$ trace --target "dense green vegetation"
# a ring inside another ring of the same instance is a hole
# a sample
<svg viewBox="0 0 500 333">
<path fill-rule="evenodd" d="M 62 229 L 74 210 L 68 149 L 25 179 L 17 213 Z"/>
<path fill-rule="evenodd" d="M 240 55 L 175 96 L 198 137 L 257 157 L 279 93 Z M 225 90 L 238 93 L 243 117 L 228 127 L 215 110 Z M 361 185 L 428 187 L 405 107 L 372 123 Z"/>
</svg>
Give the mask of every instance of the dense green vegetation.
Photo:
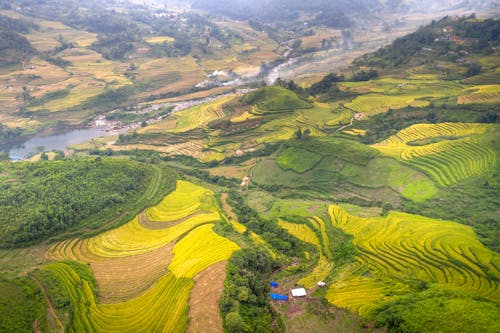
<svg viewBox="0 0 500 333">
<path fill-rule="evenodd" d="M 300 242 L 294 237 L 288 234 L 283 234 L 281 228 L 274 222 L 271 223 L 258 214 L 258 212 L 248 206 L 243 197 L 242 197 L 235 191 L 230 191 L 229 194 L 228 201 L 238 217 L 238 221 L 257 233 L 269 244 L 275 249 L 289 257 L 299 257 L 303 255 L 303 249 Z"/>
<path fill-rule="evenodd" d="M 441 19 L 419 29 L 415 32 L 395 40 L 392 44 L 382 48 L 373 53 L 365 55 L 356 61 L 356 65 L 372 66 L 385 68 L 390 67 L 398 67 L 409 64 L 415 66 L 424 64 L 431 65 L 438 60 L 455 61 L 465 54 L 473 53 L 493 54 L 493 47 L 498 45 L 499 40 L 498 31 L 500 22 L 494 19 L 484 20 L 470 20 L 476 17 L 472 16 L 457 19 L 448 17 Z M 470 71 L 466 71 L 465 77 L 479 74 L 480 68 L 470 63 L 463 66 L 469 66 Z M 466 41 L 464 43 L 454 43 L 453 38 Z M 457 76 L 449 76 L 454 78 Z"/>
<path fill-rule="evenodd" d="M 33 332 L 34 327 L 41 329 L 46 330 L 45 303 L 43 294 L 39 287 L 34 281 L 27 277 L 19 278 L 12 280 L 6 280 L 0 276 L 0 331 L 10 333 Z"/>
<path fill-rule="evenodd" d="M 36 54 L 36 50 L 32 47 L 30 43 L 21 33 L 26 33 L 35 26 L 26 23 L 25 21 L 10 18 L 0 14 L 0 65 L 6 66 L 7 65 L 16 64 L 24 60 L 31 58 L 32 55 Z"/>
<path fill-rule="evenodd" d="M 276 268 L 275 264 L 265 249 L 256 248 L 254 249 L 246 249 L 236 252 L 231 258 L 228 264 L 226 273 L 227 275 L 222 296 L 220 302 L 221 315 L 224 319 L 224 326 L 227 331 L 236 333 L 265 332 L 283 332 L 283 325 L 274 325 L 276 316 L 269 302 L 267 294 L 270 290 L 268 282 L 272 273 Z"/>
<path fill-rule="evenodd" d="M 122 219 L 153 203 L 174 187 L 173 180 L 169 171 L 156 166 L 152 167 L 132 161 L 102 158 L 93 159 L 77 159 L 41 162 L 36 164 L 28 163 L 4 164 L 1 169 L 9 175 L 9 181 L 3 183 L 0 189 L 1 237 L 3 246 L 18 246 L 33 243 L 61 233 L 70 229 L 89 228 L 86 232 L 103 227 L 111 218 L 116 218 L 115 223 L 119 223 Z"/>
<path fill-rule="evenodd" d="M 426 332 L 465 332 L 469 333 L 478 332 L 497 332 L 500 328 L 497 318 L 500 314 L 500 309 L 497 303 L 474 298 L 463 294 L 446 291 L 429 290 L 421 293 L 410 295 L 388 303 L 371 313 L 377 325 L 387 325 L 389 333 Z"/>
</svg>

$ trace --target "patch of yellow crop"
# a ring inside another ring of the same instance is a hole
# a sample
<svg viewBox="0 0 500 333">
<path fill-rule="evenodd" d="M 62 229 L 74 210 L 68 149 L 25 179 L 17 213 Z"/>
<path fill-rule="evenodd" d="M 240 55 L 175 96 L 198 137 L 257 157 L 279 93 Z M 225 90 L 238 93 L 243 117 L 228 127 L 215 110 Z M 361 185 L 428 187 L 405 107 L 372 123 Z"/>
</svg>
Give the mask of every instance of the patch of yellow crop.
<svg viewBox="0 0 500 333">
<path fill-rule="evenodd" d="M 69 94 L 64 97 L 51 100 L 47 102 L 40 106 L 30 108 L 29 110 L 32 111 L 44 110 L 45 109 L 54 112 L 63 111 L 75 106 L 79 105 L 85 101 L 102 93 L 104 88 L 94 83 L 82 83 L 75 87 L 70 90 Z"/>
<path fill-rule="evenodd" d="M 494 125 L 488 124 L 458 123 L 443 123 L 439 124 L 419 124 L 413 125 L 399 132 L 395 135 L 373 146 L 387 155 L 398 158 L 432 177 L 440 186 L 449 186 L 469 177 L 481 174 L 493 168 L 496 164 L 496 154 L 487 144 L 483 144 L 483 138 Z"/>
<path fill-rule="evenodd" d="M 231 118 L 230 121 L 234 123 L 243 122 L 250 119 L 258 118 L 258 117 L 251 113 L 247 111 L 244 112 L 244 113 L 238 116 Z"/>
<path fill-rule="evenodd" d="M 176 190 L 164 198 L 162 202 L 155 206 L 146 210 L 147 217 L 152 221 L 158 221 L 165 222 L 174 221 L 191 215 L 199 210 L 210 211 L 214 211 L 213 192 L 201 186 L 186 181 L 178 180 L 176 186 Z"/>
<path fill-rule="evenodd" d="M 241 234 L 245 233 L 247 230 L 246 226 L 232 219 L 230 219 L 229 223 L 231 224 L 235 231 Z"/>
<path fill-rule="evenodd" d="M 350 215 L 341 207 L 332 205 L 328 208 L 332 223 L 354 237 L 353 243 L 358 250 L 357 260 L 364 267 L 370 270 L 375 277 L 382 277 L 392 283 L 407 280 L 419 280 L 438 284 L 443 288 L 454 289 L 480 296 L 496 301 L 500 301 L 500 272 L 498 268 L 500 256 L 481 244 L 471 227 L 448 221 L 433 219 L 421 216 L 396 212 L 392 212 L 386 217 L 362 218 Z M 332 297 L 340 297 L 341 292 L 336 287 L 332 287 Z M 344 289 L 346 293 L 351 293 L 352 287 Z"/>
<path fill-rule="evenodd" d="M 171 130 L 171 132 L 177 132 L 175 133 L 183 132 L 194 129 L 207 124 L 211 121 L 222 118 L 225 116 L 222 106 L 226 103 L 234 98 L 234 96 L 227 96 L 218 99 L 214 101 L 196 106 L 182 111 L 175 114 L 175 117 L 179 120 L 177 120 L 175 129 Z"/>
<path fill-rule="evenodd" d="M 311 273 L 306 276 L 298 281 L 298 285 L 302 285 L 306 288 L 314 288 L 319 281 L 324 281 L 331 271 L 334 265 L 331 261 L 324 256 L 320 255 L 318 263 Z"/>
<path fill-rule="evenodd" d="M 70 260 L 88 263 L 96 281 L 95 291 L 87 278 L 80 276 L 69 264 L 62 262 L 52 263 L 41 268 L 51 271 L 57 276 L 66 292 L 70 297 L 73 308 L 68 330 L 78 332 L 185 332 L 188 320 L 188 300 L 198 295 L 190 295 L 196 275 L 210 266 L 227 259 L 240 247 L 231 241 L 213 232 L 214 222 L 220 221 L 219 211 L 210 205 L 217 205 L 211 191 L 191 183 L 179 181 L 176 190 L 163 201 L 153 215 L 166 214 L 167 219 L 182 217 L 173 224 L 166 224 L 149 228 L 151 221 L 143 221 L 143 214 L 123 226 L 86 240 L 73 239 L 60 242 L 51 246 L 46 253 L 47 258 L 61 261 Z M 208 208 L 215 211 L 208 213 L 203 210 Z M 175 204 L 180 211 L 175 215 L 175 208 Z M 100 301 L 95 298 L 96 291 Z"/>
<path fill-rule="evenodd" d="M 177 278 L 170 272 L 162 278 L 150 289 L 141 296 L 128 301 L 112 304 L 99 304 L 95 298 L 92 288 L 89 282 L 83 279 L 68 265 L 64 263 L 52 263 L 43 268 L 52 272 L 57 276 L 75 308 L 73 308 L 71 321 L 68 330 L 75 332 L 110 332 L 114 333 L 127 332 L 184 332 L 187 327 L 188 319 L 188 303 L 190 292 L 194 284 L 193 279 Z"/>
<path fill-rule="evenodd" d="M 153 36 L 145 39 L 147 43 L 152 44 L 161 44 L 166 42 L 171 43 L 175 41 L 176 40 L 172 37 L 166 36 Z"/>
<path fill-rule="evenodd" d="M 193 88 L 196 84 L 206 80 L 205 73 L 193 57 L 178 57 L 176 58 L 164 58 L 151 60 L 139 66 L 134 72 L 138 80 L 145 85 L 150 85 L 152 89 L 138 96 L 145 97 L 151 95 L 158 95 L 175 91 L 182 91 Z"/>
<path fill-rule="evenodd" d="M 318 246 L 320 245 L 320 241 L 312 229 L 308 225 L 304 224 L 291 223 L 280 219 L 278 221 L 278 225 L 287 230 L 290 234 L 299 239 L 305 242 Z"/>
<path fill-rule="evenodd" d="M 383 283 L 373 278 L 358 276 L 349 276 L 337 279 L 332 283 L 327 292 L 326 295 L 327 300 L 338 307 L 346 308 L 361 315 L 365 315 L 370 310 L 388 298 L 385 294 L 385 287 Z"/>
<path fill-rule="evenodd" d="M 500 102 L 500 85 L 496 84 L 491 84 L 489 85 L 480 85 L 469 88 L 463 90 L 463 94 L 457 97 L 457 103 L 460 104 L 485 103 L 495 104 Z"/>
<path fill-rule="evenodd" d="M 170 269 L 177 278 L 183 277 L 194 278 L 194 276 L 208 267 L 218 262 L 228 259 L 234 252 L 240 249 L 238 245 L 231 241 L 218 235 L 212 229 L 214 224 L 208 224 L 196 228 L 178 242 L 174 248 L 174 258 L 169 266 L 169 271 Z"/>
<path fill-rule="evenodd" d="M 351 129 L 342 131 L 343 133 L 355 136 L 365 136 L 366 134 L 366 130 L 358 129 L 355 128 Z"/>
</svg>

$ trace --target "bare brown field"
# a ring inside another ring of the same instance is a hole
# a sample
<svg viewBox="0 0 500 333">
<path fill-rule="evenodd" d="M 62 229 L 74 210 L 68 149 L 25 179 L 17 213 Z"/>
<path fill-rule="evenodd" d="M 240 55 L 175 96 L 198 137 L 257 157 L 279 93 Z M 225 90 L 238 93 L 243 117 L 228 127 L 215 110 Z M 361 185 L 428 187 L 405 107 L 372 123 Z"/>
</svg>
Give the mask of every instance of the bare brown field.
<svg viewBox="0 0 500 333">
<path fill-rule="evenodd" d="M 325 28 L 314 28 L 314 35 L 310 36 L 303 37 L 301 38 L 302 42 L 302 47 L 307 48 L 312 48 L 312 47 L 321 49 L 322 45 L 322 41 L 323 39 L 327 40 L 334 39 L 334 46 L 337 42 L 341 42 L 341 31 L 337 29 Z"/>
<path fill-rule="evenodd" d="M 100 258 L 100 261 L 91 262 L 90 266 L 94 274 L 96 281 L 99 299 L 100 303 L 115 303 L 134 298 L 143 293 L 157 282 L 163 276 L 167 273 L 167 268 L 173 256 L 171 251 L 174 244 L 172 243 L 156 250 L 142 254 L 127 257 L 105 258 Z"/>
<path fill-rule="evenodd" d="M 207 268 L 201 272 L 194 278 L 195 284 L 190 295 L 196 295 L 196 297 L 191 296 L 189 302 L 189 323 L 187 333 L 223 333 L 222 320 L 220 316 L 218 304 L 223 288 L 225 277 L 226 261 L 221 261 Z"/>
</svg>

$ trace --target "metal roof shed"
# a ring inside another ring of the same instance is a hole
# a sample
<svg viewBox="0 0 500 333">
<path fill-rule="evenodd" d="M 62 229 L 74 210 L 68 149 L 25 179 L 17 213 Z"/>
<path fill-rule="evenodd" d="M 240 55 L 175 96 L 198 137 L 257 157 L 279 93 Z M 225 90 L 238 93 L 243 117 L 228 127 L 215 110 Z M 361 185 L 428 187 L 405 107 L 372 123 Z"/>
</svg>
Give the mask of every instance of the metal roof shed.
<svg viewBox="0 0 500 333">
<path fill-rule="evenodd" d="M 306 290 L 303 288 L 296 288 L 291 290 L 291 293 L 293 297 L 305 297 L 306 295 Z"/>
</svg>

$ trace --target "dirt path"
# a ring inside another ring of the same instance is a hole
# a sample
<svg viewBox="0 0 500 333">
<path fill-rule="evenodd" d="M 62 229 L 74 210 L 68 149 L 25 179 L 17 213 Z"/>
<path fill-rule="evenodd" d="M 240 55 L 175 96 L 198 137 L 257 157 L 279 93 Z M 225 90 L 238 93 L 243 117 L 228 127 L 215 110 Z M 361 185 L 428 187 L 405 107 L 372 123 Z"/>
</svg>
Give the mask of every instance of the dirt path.
<svg viewBox="0 0 500 333">
<path fill-rule="evenodd" d="M 351 119 L 350 118 L 350 123 L 341 127 L 334 132 L 335 134 L 343 130 L 348 127 L 352 126 L 354 121 L 354 120 L 358 120 L 361 119 L 362 115 L 361 113 L 355 113 Z"/>
<path fill-rule="evenodd" d="M 221 196 L 222 207 L 225 213 L 232 219 L 236 221 L 237 221 L 237 217 L 232 210 L 230 206 L 227 202 L 228 194 L 226 193 L 222 193 Z"/>
<path fill-rule="evenodd" d="M 56 316 L 55 310 L 51 302 L 48 294 L 45 288 L 38 278 L 34 275 L 30 275 L 31 278 L 38 284 L 41 289 L 43 293 L 50 312 L 52 317 L 54 318 L 60 327 L 60 332 L 63 333 L 65 332 L 64 326 L 57 315 Z"/>
</svg>

